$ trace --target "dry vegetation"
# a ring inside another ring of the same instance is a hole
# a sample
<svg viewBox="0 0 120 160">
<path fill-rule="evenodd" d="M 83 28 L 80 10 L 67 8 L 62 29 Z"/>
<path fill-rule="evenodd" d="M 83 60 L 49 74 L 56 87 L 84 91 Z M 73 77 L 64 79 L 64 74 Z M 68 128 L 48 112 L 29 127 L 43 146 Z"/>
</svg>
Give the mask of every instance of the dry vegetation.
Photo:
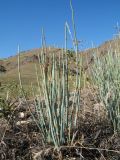
<svg viewBox="0 0 120 160">
<path fill-rule="evenodd" d="M 34 62 L 20 63 L 21 72 L 20 73 L 22 80 L 23 86 L 18 85 L 17 81 L 15 81 L 14 76 L 17 78 L 19 74 L 17 70 L 12 69 L 0 77 L 9 77 L 9 73 L 13 73 L 11 76 L 12 83 L 8 81 L 4 83 L 2 82 L 0 87 L 1 91 L 0 107 L 1 124 L 0 122 L 1 129 L 0 133 L 1 143 L 1 151 L 0 153 L 1 159 L 52 159 L 87 159 L 85 160 L 104 159 L 108 160 L 115 159 L 119 159 L 120 155 L 120 149 L 119 145 L 120 141 L 119 130 L 119 85 L 119 50 L 113 48 L 112 52 L 110 49 L 103 55 L 98 49 L 96 55 L 94 48 L 93 59 L 89 64 L 87 58 L 86 53 L 83 53 L 83 56 L 78 55 L 80 59 L 78 66 L 79 70 L 78 78 L 76 75 L 77 73 L 76 69 L 75 52 L 70 58 L 69 54 L 64 53 L 59 49 L 58 55 L 55 51 L 49 52 L 49 56 L 41 51 L 39 55 L 41 62 L 38 61 Z M 74 60 L 74 64 L 72 69 L 75 70 L 74 74 L 69 70 L 72 57 Z M 48 72 L 46 73 L 45 65 L 47 61 L 47 57 L 51 60 L 48 66 Z M 30 76 L 33 71 L 35 83 L 31 77 L 28 78 L 28 72 Z M 24 56 L 20 53 L 20 62 L 24 60 Z M 111 92 L 110 97 L 107 97 L 109 93 L 109 88 Z M 71 83 L 74 83 L 73 87 L 71 89 Z M 30 79 L 28 84 L 26 78 Z M 50 108 L 53 112 L 48 112 Z M 50 116 L 55 118 L 50 120 Z M 29 57 L 35 57 L 34 54 Z M 69 77 L 67 82 L 66 80 L 67 76 Z M 76 84 L 76 79 L 78 80 L 78 84 Z M 33 82 L 32 86 L 30 87 L 31 82 Z M 20 89 L 23 87 L 24 91 Z M 63 125 L 64 129 L 60 127 Z M 67 64 L 65 63 L 68 58 Z M 36 65 L 36 72 L 35 69 L 35 63 Z M 88 66 L 85 69 L 84 66 Z M 58 130 L 55 130 L 57 126 Z M 60 118 L 64 117 L 63 120 Z"/>
<path fill-rule="evenodd" d="M 107 42 L 98 48 L 93 48 L 83 52 L 78 52 L 78 46 L 74 23 L 74 13 L 71 5 L 74 34 L 73 41 L 74 51 L 66 49 L 67 40 L 65 43 L 65 49 L 53 48 L 47 48 L 44 37 L 44 32 L 42 32 L 42 48 L 20 53 L 19 48 L 18 49 L 18 55 L 4 60 L 0 60 L 0 72 L 1 76 L 0 83 L 0 159 L 3 160 L 120 160 L 120 79 L 120 49 L 119 45 L 120 41 L 119 37 L 111 41 Z M 67 35 L 67 31 L 70 35 L 68 23 L 65 23 L 65 38 Z"/>
</svg>

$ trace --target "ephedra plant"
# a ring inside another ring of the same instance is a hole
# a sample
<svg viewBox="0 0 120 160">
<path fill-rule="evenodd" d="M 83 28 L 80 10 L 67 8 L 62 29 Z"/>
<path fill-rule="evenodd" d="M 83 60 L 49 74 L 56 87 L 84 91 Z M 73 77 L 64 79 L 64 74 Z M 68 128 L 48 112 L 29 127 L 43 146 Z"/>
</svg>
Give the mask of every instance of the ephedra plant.
<svg viewBox="0 0 120 160">
<path fill-rule="evenodd" d="M 59 150 L 60 145 L 69 144 L 69 146 L 72 142 L 76 133 L 72 131 L 73 128 L 77 128 L 78 113 L 80 108 L 80 96 L 81 80 L 81 76 L 82 68 L 81 66 L 82 60 L 78 54 L 78 44 L 76 36 L 76 32 L 74 20 L 74 14 L 73 9 L 71 3 L 70 3 L 72 11 L 72 18 L 74 33 L 74 37 L 73 39 L 68 25 L 69 24 L 65 23 L 65 48 L 61 50 L 58 54 L 53 52 L 52 53 L 48 52 L 48 48 L 46 46 L 44 31 L 42 31 L 42 50 L 40 54 L 38 55 L 39 59 L 39 64 L 35 65 L 36 72 L 36 76 L 38 87 L 38 91 L 37 96 L 35 90 L 34 92 L 34 87 L 32 84 L 32 90 L 34 98 L 36 112 L 36 116 L 35 117 L 33 116 L 34 119 L 36 123 L 39 128 L 42 135 L 43 144 L 45 145 L 48 143 L 52 144 Z M 72 40 L 75 52 L 76 62 L 76 81 L 71 83 L 75 83 L 74 88 L 74 93 L 72 103 L 70 106 L 70 91 L 69 74 L 68 59 L 67 44 L 68 34 L 69 34 Z M 20 84 L 22 91 L 23 89 L 20 70 L 20 55 L 19 53 L 18 60 L 18 68 Z"/>
<path fill-rule="evenodd" d="M 100 55 L 99 53 L 94 55 L 94 64 L 92 68 L 93 81 L 96 85 L 98 88 L 100 99 L 106 107 L 108 113 L 108 117 L 110 120 L 113 127 L 114 132 L 120 132 L 120 57 L 119 48 L 116 44 L 115 48 L 116 49 L 112 49 L 111 44 L 108 52 L 101 56 Z M 116 43 L 118 42 L 118 40 L 117 40 L 113 41 Z"/>
</svg>

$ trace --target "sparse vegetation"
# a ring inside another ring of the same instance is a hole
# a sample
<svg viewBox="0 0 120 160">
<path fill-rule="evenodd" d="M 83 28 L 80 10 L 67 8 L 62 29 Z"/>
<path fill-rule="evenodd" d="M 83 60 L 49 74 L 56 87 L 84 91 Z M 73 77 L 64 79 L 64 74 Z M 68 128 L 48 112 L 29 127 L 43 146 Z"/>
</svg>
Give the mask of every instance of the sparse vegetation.
<svg viewBox="0 0 120 160">
<path fill-rule="evenodd" d="M 47 48 L 45 38 L 44 32 L 42 29 L 42 48 L 40 49 L 29 51 L 29 55 L 25 51 L 21 53 L 18 46 L 18 56 L 12 57 L 3 61 L 4 65 L 0 65 L 1 71 L 6 73 L 1 75 L 0 86 L 0 159 L 3 160 L 28 160 L 73 160 L 71 159 L 79 160 L 112 160 L 114 159 L 119 160 L 120 156 L 120 57 L 119 36 L 117 39 L 110 41 L 110 45 L 106 47 L 107 41 L 104 47 L 95 48 L 84 52 L 79 52 L 78 43 L 74 19 L 74 13 L 71 1 L 70 1 L 70 5 L 72 13 L 73 35 L 75 36 L 72 37 L 69 26 L 66 21 L 65 26 L 65 49 Z M 70 35 L 74 49 L 67 49 L 67 43 L 68 35 Z"/>
</svg>

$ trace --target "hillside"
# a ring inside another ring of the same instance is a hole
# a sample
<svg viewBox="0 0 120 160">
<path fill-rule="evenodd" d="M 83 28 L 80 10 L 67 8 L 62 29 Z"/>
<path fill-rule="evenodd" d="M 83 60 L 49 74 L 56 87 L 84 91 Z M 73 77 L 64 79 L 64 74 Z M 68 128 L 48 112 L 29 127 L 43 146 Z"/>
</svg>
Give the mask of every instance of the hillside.
<svg viewBox="0 0 120 160">
<path fill-rule="evenodd" d="M 31 83 L 31 81 L 36 83 L 35 66 L 38 62 L 38 54 L 40 54 L 41 50 L 41 48 L 37 48 L 39 49 L 34 49 L 26 51 L 20 53 L 20 62 L 22 77 L 22 79 L 25 85 L 26 84 Z M 113 50 L 113 53 L 116 49 L 119 50 L 120 50 L 119 45 L 120 47 L 120 40 L 111 40 L 105 42 L 97 48 L 91 48 L 87 50 L 80 52 L 81 55 L 83 55 L 83 69 L 86 70 L 91 64 L 94 60 L 93 55 L 95 53 L 99 54 L 103 56 L 109 49 Z M 10 57 L 6 59 L 2 60 L 0 60 L 0 69 L 5 72 L 1 72 L 4 74 L 1 74 L 1 82 L 3 83 L 13 81 L 17 81 L 18 83 L 18 68 L 17 70 L 18 62 L 17 63 L 18 56 L 16 55 L 17 56 Z M 73 52 L 73 54 L 69 56 L 69 68 L 73 76 L 75 72 L 75 55 Z M 55 53 L 57 56 L 62 50 L 59 48 L 47 48 L 46 51 L 48 58 L 51 53 Z"/>
<path fill-rule="evenodd" d="M 91 64 L 91 62 L 92 64 L 94 60 L 94 56 L 92 55 L 98 54 L 96 55 L 103 56 L 109 51 L 111 51 L 113 53 L 115 52 L 120 53 L 120 39 L 113 39 L 115 40 L 110 40 L 106 41 L 99 46 L 94 48 L 90 48 L 82 52 L 80 52 L 83 56 L 84 64 L 84 68 L 87 69 Z"/>
<path fill-rule="evenodd" d="M 28 50 L 30 51 L 22 52 L 20 54 L 20 67 L 22 76 L 22 80 L 24 85 L 30 85 L 32 81 L 32 83 L 36 83 L 36 77 L 35 68 L 35 64 L 38 64 L 39 62 L 38 56 L 41 52 L 41 48 L 37 48 L 39 49 Z M 15 56 L 11 57 L 10 57 L 4 60 L 2 60 L 0 61 L 0 65 L 7 71 L 2 74 L 1 75 L 1 81 L 4 85 L 4 83 L 9 83 L 13 81 L 17 82 L 18 84 L 18 55 Z M 75 74 L 75 54 L 70 54 L 69 59 L 69 69 L 72 74 Z M 46 48 L 46 53 L 48 58 L 53 52 L 56 56 L 56 58 L 59 57 L 59 53 L 62 53 L 62 49 L 58 48 Z"/>
</svg>

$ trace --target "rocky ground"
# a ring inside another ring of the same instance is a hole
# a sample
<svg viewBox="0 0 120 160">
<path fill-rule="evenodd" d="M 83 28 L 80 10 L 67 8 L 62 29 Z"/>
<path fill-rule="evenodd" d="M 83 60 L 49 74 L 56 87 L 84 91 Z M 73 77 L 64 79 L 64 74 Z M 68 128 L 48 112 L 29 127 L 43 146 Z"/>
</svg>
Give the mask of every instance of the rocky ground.
<svg viewBox="0 0 120 160">
<path fill-rule="evenodd" d="M 113 133 L 111 125 L 107 118 L 106 112 L 104 107 L 98 100 L 95 92 L 88 89 L 84 89 L 81 94 L 81 110 L 79 114 L 79 118 L 78 127 L 75 131 L 74 129 L 73 132 L 77 132 L 75 140 L 71 146 L 61 146 L 59 153 L 55 150 L 53 145 L 48 144 L 45 148 L 42 144 L 42 141 L 40 132 L 36 124 L 33 120 L 29 111 L 30 106 L 31 110 L 34 115 L 35 113 L 34 103 L 33 100 L 28 100 L 29 107 L 26 103 L 22 100 L 16 103 L 16 108 L 11 118 L 9 121 L 4 118 L 0 118 L 0 160 L 60 160 L 58 159 L 65 160 L 120 160 L 120 135 L 116 133 Z"/>
</svg>

